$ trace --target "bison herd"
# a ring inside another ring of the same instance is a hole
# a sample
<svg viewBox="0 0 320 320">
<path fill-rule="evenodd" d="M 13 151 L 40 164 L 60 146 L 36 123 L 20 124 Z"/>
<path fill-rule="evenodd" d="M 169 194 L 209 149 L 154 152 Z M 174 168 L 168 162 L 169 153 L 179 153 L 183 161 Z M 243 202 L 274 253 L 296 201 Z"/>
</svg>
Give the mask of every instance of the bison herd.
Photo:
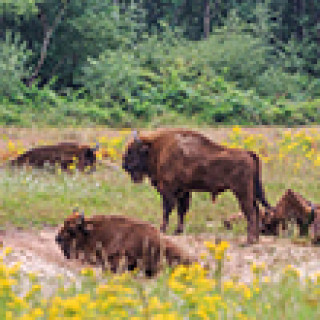
<svg viewBox="0 0 320 320">
<path fill-rule="evenodd" d="M 198 132 L 184 129 L 162 129 L 143 134 L 134 133 L 123 155 L 122 167 L 135 183 L 143 182 L 144 177 L 148 177 L 152 185 L 162 197 L 163 209 L 163 219 L 160 232 L 150 224 L 119 215 L 99 215 L 88 218 L 76 211 L 65 220 L 56 237 L 56 241 L 67 258 L 76 258 L 92 264 L 97 264 L 114 271 L 140 269 L 150 276 L 156 274 L 165 260 L 169 265 L 182 264 L 188 265 L 196 260 L 163 235 L 167 228 L 170 214 L 176 206 L 178 218 L 175 234 L 183 233 L 185 216 L 189 208 L 192 192 L 209 192 L 213 199 L 226 190 L 231 190 L 239 202 L 241 213 L 225 221 L 225 226 L 230 229 L 235 221 L 241 219 L 247 219 L 247 244 L 259 242 L 259 234 L 279 235 L 279 229 L 285 229 L 289 220 L 293 218 L 299 227 L 301 236 L 309 232 L 313 243 L 320 242 L 320 206 L 307 201 L 300 194 L 288 189 L 274 208 L 266 199 L 261 177 L 261 163 L 258 155 L 250 151 L 226 147 L 216 143 Z M 77 159 L 76 166 L 80 172 L 87 167 L 95 169 L 97 148 L 70 143 L 62 143 L 54 146 L 44 146 L 30 150 L 11 161 L 11 165 L 30 165 L 42 168 L 47 161 L 52 165 L 60 164 L 62 170 L 67 170 L 70 163 Z"/>
</svg>

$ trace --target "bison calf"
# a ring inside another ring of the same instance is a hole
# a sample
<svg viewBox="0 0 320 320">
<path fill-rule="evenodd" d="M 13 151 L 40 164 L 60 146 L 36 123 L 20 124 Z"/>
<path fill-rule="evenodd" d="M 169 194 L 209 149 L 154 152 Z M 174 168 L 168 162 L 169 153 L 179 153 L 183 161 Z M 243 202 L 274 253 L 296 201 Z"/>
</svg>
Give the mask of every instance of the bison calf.
<svg viewBox="0 0 320 320">
<path fill-rule="evenodd" d="M 114 272 L 138 268 L 143 271 L 148 276 L 154 276 L 161 268 L 164 259 L 171 266 L 182 264 L 188 265 L 196 261 L 179 247 L 167 239 L 154 227 L 148 223 L 132 219 L 128 217 L 117 215 L 97 215 L 90 218 L 85 218 L 84 215 L 75 212 L 65 220 L 63 225 L 56 236 L 56 240 L 64 254 L 66 258 L 79 258 L 91 264 L 100 265 L 104 268 L 109 268 Z"/>
<path fill-rule="evenodd" d="M 320 207 L 307 200 L 300 194 L 290 189 L 288 189 L 278 202 L 275 207 L 267 213 L 263 212 L 260 215 L 260 233 L 267 235 L 279 235 L 279 228 L 286 229 L 288 220 L 294 220 L 298 225 L 301 236 L 307 235 L 310 230 L 311 239 L 314 244 L 320 241 Z M 237 221 L 241 220 L 245 218 L 243 214 L 239 213 L 224 221 L 225 227 L 229 229 L 232 228 L 232 224 Z"/>
<path fill-rule="evenodd" d="M 41 168 L 47 163 L 50 165 L 54 165 L 59 164 L 63 170 L 67 170 L 71 164 L 75 163 L 76 167 L 79 171 L 84 171 L 88 167 L 94 169 L 96 162 L 96 152 L 98 149 L 98 144 L 96 148 L 92 148 L 86 145 L 80 145 L 76 143 L 62 143 L 55 145 L 49 145 L 36 147 L 27 151 L 19 156 L 15 159 L 9 163 L 13 166 L 18 166 L 29 165 L 34 167 Z"/>
<path fill-rule="evenodd" d="M 135 135 L 134 139 L 128 143 L 126 151 L 123 155 L 123 169 L 129 173 L 134 182 L 141 182 L 144 176 L 148 176 L 152 184 L 162 196 L 163 202 L 163 222 L 160 230 L 166 231 L 169 215 L 176 205 L 178 213 L 178 225 L 175 233 L 183 232 L 185 215 L 189 208 L 192 191 L 199 191 L 210 192 L 213 199 L 220 193 L 228 189 L 235 194 L 248 221 L 248 228 L 247 239 L 248 243 L 258 242 L 259 234 L 258 224 L 259 218 L 259 212 L 258 201 L 266 207 L 271 208 L 265 198 L 261 180 L 261 167 L 259 157 L 254 153 L 239 149 L 231 149 L 215 143 L 208 138 L 197 132 L 186 130 L 175 129 L 169 130 L 165 129 L 146 134 Z"/>
</svg>

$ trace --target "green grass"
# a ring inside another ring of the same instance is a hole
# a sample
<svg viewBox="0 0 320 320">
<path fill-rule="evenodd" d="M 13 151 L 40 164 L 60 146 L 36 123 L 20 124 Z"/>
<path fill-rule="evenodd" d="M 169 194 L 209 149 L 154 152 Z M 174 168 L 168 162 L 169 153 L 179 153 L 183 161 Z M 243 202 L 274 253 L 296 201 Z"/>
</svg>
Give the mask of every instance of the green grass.
<svg viewBox="0 0 320 320">
<path fill-rule="evenodd" d="M 83 279 L 82 286 L 55 292 L 54 296 L 60 296 L 64 302 L 60 305 L 49 300 L 40 306 L 45 314 L 38 319 L 47 319 L 48 311 L 55 308 L 64 315 L 74 314 L 81 308 L 82 319 L 97 319 L 97 314 L 101 315 L 98 304 L 88 311 L 85 306 L 89 303 L 109 303 L 108 308 L 102 313 L 112 319 L 121 311 L 118 305 L 127 299 L 125 288 L 131 288 L 134 292 L 131 297 L 135 302 L 134 306 L 124 308 L 131 316 L 136 315 L 140 319 L 201 319 L 201 310 L 210 315 L 212 302 L 206 304 L 206 299 L 220 296 L 227 309 L 217 302 L 218 318 L 212 314 L 208 318 L 231 319 L 319 319 L 320 315 L 319 303 L 320 299 L 319 285 L 320 277 L 315 281 L 299 279 L 294 271 L 289 270 L 289 274 L 281 277 L 275 282 L 250 283 L 247 288 L 235 281 L 231 289 L 220 290 L 217 286 L 206 287 L 207 278 L 199 284 L 199 279 L 194 274 L 181 279 L 180 284 L 186 287 L 180 292 L 170 285 L 170 275 L 166 272 L 160 274 L 158 278 L 151 280 L 129 278 L 126 282 L 108 275 L 105 279 Z M 0 203 L 1 229 L 5 229 L 7 224 L 28 228 L 32 226 L 40 228 L 45 225 L 58 225 L 77 207 L 87 215 L 104 214 L 122 214 L 148 221 L 159 226 L 162 220 L 162 206 L 160 196 L 147 180 L 140 184 L 134 184 L 125 172 L 100 165 L 94 174 L 55 174 L 47 170 L 0 169 Z M 267 197 L 271 204 L 275 204 L 287 188 L 292 188 L 314 202 L 320 203 L 320 169 L 305 159 L 304 154 L 299 152 L 295 155 L 290 155 L 283 163 L 276 158 L 263 165 L 263 180 Z M 231 192 L 225 192 L 218 197 L 214 206 L 208 193 L 193 193 L 192 204 L 186 220 L 186 232 L 191 235 L 206 233 L 217 236 L 224 235 L 224 239 L 246 234 L 246 222 L 240 223 L 231 231 L 225 231 L 221 226 L 221 219 L 239 211 L 239 207 L 236 199 Z M 277 143 L 283 129 L 279 128 L 274 129 L 256 128 L 256 132 L 262 132 L 274 145 L 269 151 L 276 156 L 278 148 Z M 216 141 L 225 140 L 230 129 L 218 129 L 210 131 Z M 105 282 L 109 284 L 110 291 L 107 296 L 98 296 L 95 289 Z M 12 130 L 5 133 L 19 139 L 31 136 L 27 131 Z M 48 131 L 48 139 L 58 141 L 67 134 L 65 131 L 52 133 Z M 165 311 L 155 308 L 152 302 L 156 297 L 162 306 L 170 302 L 170 309 Z M 92 141 L 95 134 L 94 130 L 84 131 L 90 138 L 82 136 L 75 130 L 71 133 L 86 140 Z M 273 259 L 273 264 L 268 267 L 272 275 L 280 275 L 278 262 Z M 171 214 L 169 234 L 176 228 L 177 216 L 175 211 Z M 0 298 L 0 318 L 4 302 L 11 299 L 9 293 Z M 30 308 L 38 307 L 40 298 L 34 298 L 32 303 L 28 301 Z M 87 303 L 83 303 L 79 293 L 90 294 Z M 296 264 L 296 258 L 290 254 L 286 263 Z M 36 130 L 33 135 L 45 137 L 45 130 Z M 295 171 L 295 164 L 298 160 L 302 167 Z M 215 277 L 214 270 L 210 270 L 209 279 Z M 245 297 L 249 287 L 251 294 L 250 298 Z M 187 289 L 196 289 L 188 296 Z M 229 274 L 222 269 L 222 276 Z M 117 297 L 111 303 L 110 296 Z M 163 317 L 155 318 L 163 312 Z M 316 141 L 315 149 L 320 148 Z M 30 312 L 26 308 L 22 312 Z M 13 306 L 12 311 L 19 307 Z"/>
<path fill-rule="evenodd" d="M 162 218 L 162 205 L 160 196 L 147 180 L 141 184 L 134 184 L 126 173 L 105 168 L 99 168 L 96 172 L 90 175 L 78 173 L 72 175 L 64 173 L 60 175 L 51 173 L 45 170 L 34 170 L 28 171 L 21 169 L 0 171 L 0 192 L 2 199 L 0 203 L 1 224 L 9 223 L 14 225 L 23 226 L 61 223 L 66 216 L 70 214 L 74 207 L 78 207 L 90 216 L 96 214 L 122 214 L 138 218 L 159 225 Z M 264 168 L 264 183 L 268 199 L 273 205 L 284 192 L 289 187 L 301 193 L 308 199 L 320 203 L 320 182 L 310 169 L 306 168 L 293 176 L 291 167 L 278 166 L 268 163 Z M 191 233 L 216 232 L 221 218 L 229 215 L 239 210 L 238 204 L 231 191 L 220 195 L 214 206 L 208 193 L 193 193 L 192 205 L 187 215 L 186 232 Z M 176 212 L 173 212 L 170 221 L 171 232 L 177 221 Z"/>
<path fill-rule="evenodd" d="M 263 267 L 258 265 L 253 270 L 253 281 L 247 285 L 236 280 L 222 281 L 220 287 L 221 276 L 225 275 L 222 267 L 220 274 L 209 272 L 209 275 L 196 265 L 190 268 L 178 268 L 174 270 L 167 269 L 155 279 L 147 280 L 143 279 L 138 275 L 127 274 L 120 276 L 108 274 L 96 276 L 94 271 L 86 268 L 78 280 L 78 285 L 72 284 L 66 287 L 62 279 L 58 280 L 59 286 L 54 292 L 54 296 L 47 299 L 41 298 L 40 291 L 34 287 L 18 300 L 19 291 L 16 285 L 9 286 L 5 289 L 1 286 L 0 313 L 4 319 L 5 310 L 7 310 L 6 319 L 56 319 L 60 318 L 77 319 L 126 319 L 130 318 L 154 320 L 159 319 L 196 319 L 263 319 L 267 320 L 278 319 L 319 319 L 320 314 L 319 299 L 320 276 L 313 278 L 301 279 L 296 269 L 288 267 L 282 271 L 278 282 L 271 282 L 263 276 L 265 271 Z M 9 283 L 10 279 L 16 279 L 19 285 L 21 279 L 18 272 L 13 273 L 0 262 L 0 266 L 9 276 L 3 277 L 2 283 Z M 39 283 L 36 278 L 32 282 L 35 286 Z M 31 317 L 20 318 L 23 314 Z M 39 317 L 33 316 L 36 312 Z"/>
<path fill-rule="evenodd" d="M 59 175 L 47 170 L 29 170 L 19 169 L 11 170 L 4 168 L 0 170 L 0 211 L 2 228 L 8 223 L 22 227 L 39 226 L 46 224 L 57 225 L 77 207 L 87 215 L 102 214 L 122 214 L 138 218 L 159 225 L 162 220 L 162 204 L 160 196 L 147 180 L 140 184 L 134 184 L 126 173 L 121 169 L 115 170 L 101 164 L 93 174 L 85 174 L 79 173 L 71 174 L 63 173 Z M 320 169 L 306 160 L 304 154 L 299 152 L 289 156 L 282 162 L 276 157 L 280 147 L 278 143 L 285 128 L 250 128 L 243 137 L 247 134 L 262 133 L 264 138 L 271 143 L 268 148 L 269 155 L 275 158 L 267 163 L 263 163 L 263 182 L 268 200 L 273 204 L 277 202 L 286 189 L 292 188 L 310 200 L 320 204 Z M 186 218 L 186 232 L 190 234 L 207 232 L 212 233 L 220 233 L 221 219 L 239 211 L 238 202 L 231 192 L 225 192 L 218 197 L 214 206 L 208 193 L 193 193 L 191 206 Z M 71 137 L 92 142 L 98 136 L 114 137 L 117 133 L 113 131 L 106 131 L 102 128 L 96 129 L 73 129 L 69 128 L 64 130 L 48 129 L 15 129 L 3 128 L 3 144 L 7 144 L 8 140 L 21 141 L 26 145 L 37 137 L 39 140 L 60 141 Z M 226 141 L 231 130 L 227 128 L 206 130 L 215 141 Z M 177 216 L 175 211 L 171 214 L 169 232 L 173 231 L 177 222 Z M 314 140 L 316 151 L 319 146 L 319 131 L 316 127 L 318 137 Z M 301 163 L 301 167 L 295 171 L 294 166 L 297 161 Z M 235 233 L 241 233 L 246 229 L 240 225 L 240 230 L 235 229 Z"/>
</svg>

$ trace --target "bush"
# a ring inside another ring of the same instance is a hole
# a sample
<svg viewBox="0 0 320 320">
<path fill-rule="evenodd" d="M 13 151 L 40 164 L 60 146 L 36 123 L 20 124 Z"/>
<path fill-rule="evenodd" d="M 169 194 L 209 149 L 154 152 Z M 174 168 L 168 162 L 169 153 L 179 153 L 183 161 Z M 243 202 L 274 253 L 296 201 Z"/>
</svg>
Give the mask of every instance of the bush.
<svg viewBox="0 0 320 320">
<path fill-rule="evenodd" d="M 263 116 L 263 122 L 267 124 L 278 124 L 290 126 L 311 124 L 312 123 L 320 123 L 320 100 L 318 99 L 313 101 L 296 103 L 291 101 L 283 100 L 276 101 L 276 104 L 267 109 Z"/>
<path fill-rule="evenodd" d="M 0 75 L 1 73 L 0 82 L 0 97 L 5 97 L 15 99 L 19 99 L 23 98 L 24 87 L 22 83 L 22 79 L 26 78 L 29 73 L 29 71 L 26 65 L 28 59 L 30 55 L 30 51 L 28 51 L 25 43 L 21 42 L 19 35 L 15 34 L 14 36 L 11 32 L 6 32 L 4 40 L 0 40 Z"/>
<path fill-rule="evenodd" d="M 156 38 L 151 38 L 131 52 L 107 52 L 98 59 L 90 59 L 79 79 L 90 93 L 92 99 L 104 108 L 121 110 L 141 120 L 148 121 L 171 110 L 189 116 L 199 116 L 199 120 L 209 123 L 223 122 L 230 123 L 245 123 L 260 122 L 260 113 L 269 105 L 255 95 L 254 91 L 240 91 L 234 83 L 227 82 L 222 75 L 215 74 L 212 68 L 204 63 L 204 60 L 189 55 L 186 57 L 179 55 L 179 46 L 175 46 L 178 51 L 174 51 L 171 46 L 171 54 L 168 54 L 168 40 L 161 46 Z M 152 49 L 155 54 L 150 54 Z"/>
</svg>

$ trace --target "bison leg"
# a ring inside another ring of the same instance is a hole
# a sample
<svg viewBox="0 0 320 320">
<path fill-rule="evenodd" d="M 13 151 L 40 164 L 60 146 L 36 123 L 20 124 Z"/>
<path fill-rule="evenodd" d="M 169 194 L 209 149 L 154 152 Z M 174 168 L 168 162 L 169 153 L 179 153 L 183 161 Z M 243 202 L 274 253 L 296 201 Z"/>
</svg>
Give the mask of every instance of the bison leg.
<svg viewBox="0 0 320 320">
<path fill-rule="evenodd" d="M 215 204 L 216 200 L 217 194 L 213 193 L 211 195 L 212 203 Z"/>
<path fill-rule="evenodd" d="M 298 218 L 297 221 L 297 223 L 299 228 L 299 232 L 300 236 L 307 236 L 308 234 L 309 229 L 309 225 L 303 221 L 304 220 Z"/>
<path fill-rule="evenodd" d="M 175 204 L 173 199 L 171 197 L 167 197 L 163 196 L 163 222 L 160 228 L 161 232 L 166 232 L 167 227 L 169 220 L 169 216 L 173 209 Z"/>
<path fill-rule="evenodd" d="M 175 234 L 179 234 L 183 232 L 184 228 L 184 219 L 185 215 L 189 208 L 190 202 L 190 192 L 185 192 L 178 200 L 178 209 L 177 207 L 178 213 L 178 223 L 177 228 L 175 232 Z"/>
<path fill-rule="evenodd" d="M 248 200 L 245 197 L 243 201 L 241 197 L 238 197 L 242 211 L 245 215 L 247 219 L 247 243 L 249 244 L 253 244 L 258 242 L 259 240 L 259 208 L 254 201 L 251 201 L 250 196 Z"/>
</svg>

